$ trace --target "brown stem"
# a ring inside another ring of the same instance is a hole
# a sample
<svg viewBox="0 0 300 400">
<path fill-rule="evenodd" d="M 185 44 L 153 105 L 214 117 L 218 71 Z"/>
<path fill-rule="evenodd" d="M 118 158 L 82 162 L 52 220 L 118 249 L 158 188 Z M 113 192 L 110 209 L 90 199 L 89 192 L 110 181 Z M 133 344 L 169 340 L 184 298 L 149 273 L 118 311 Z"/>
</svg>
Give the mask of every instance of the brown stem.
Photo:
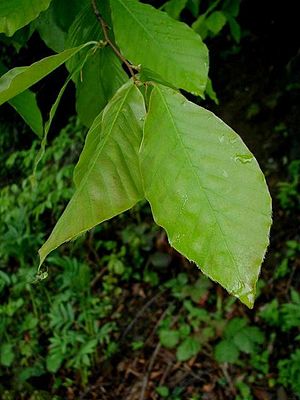
<svg viewBox="0 0 300 400">
<path fill-rule="evenodd" d="M 126 59 L 110 39 L 108 33 L 108 26 L 104 20 L 103 19 L 98 9 L 96 4 L 96 0 L 91 0 L 92 5 L 94 13 L 97 19 L 98 20 L 104 35 L 104 38 L 107 44 L 111 47 L 114 52 L 118 57 L 126 66 L 132 77 L 135 82 L 136 80 L 136 76 L 134 72 L 133 67 Z"/>
</svg>

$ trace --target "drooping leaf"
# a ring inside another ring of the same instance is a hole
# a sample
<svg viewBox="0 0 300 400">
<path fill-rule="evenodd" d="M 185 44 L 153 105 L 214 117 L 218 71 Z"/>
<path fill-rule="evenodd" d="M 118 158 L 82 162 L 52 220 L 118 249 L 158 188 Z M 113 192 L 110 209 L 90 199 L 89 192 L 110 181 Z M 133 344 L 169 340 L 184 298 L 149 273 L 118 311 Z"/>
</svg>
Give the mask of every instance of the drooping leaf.
<svg viewBox="0 0 300 400">
<path fill-rule="evenodd" d="M 7 36 L 3 33 L 0 33 L 0 42 L 8 46 L 13 46 L 18 53 L 20 50 L 29 40 L 34 31 L 33 23 L 25 26 L 17 31 L 15 33 L 13 36 Z"/>
<path fill-rule="evenodd" d="M 201 0 L 188 0 L 187 5 L 188 10 L 191 12 L 194 17 L 197 17 L 199 13 L 200 4 Z"/>
<path fill-rule="evenodd" d="M 0 79 L 0 105 L 14 97 L 28 88 L 49 74 L 85 47 L 94 44 L 93 41 L 74 48 L 66 50 L 59 54 L 47 57 L 29 66 L 17 67 L 12 69 L 3 75 Z"/>
<path fill-rule="evenodd" d="M 177 19 L 179 18 L 181 13 L 185 7 L 187 3 L 187 0 L 169 0 L 168 2 L 164 4 L 164 8 L 167 12 L 172 18 Z"/>
<path fill-rule="evenodd" d="M 72 6 L 68 1 L 56 0 L 52 0 L 51 6 L 53 7 L 54 17 L 55 21 L 60 28 L 65 32 L 67 32 L 77 15 L 84 7 L 88 5 L 91 7 L 89 0 L 72 0 Z"/>
<path fill-rule="evenodd" d="M 236 20 L 236 19 L 230 16 L 231 15 L 226 15 L 228 21 L 231 34 L 234 40 L 238 43 L 240 42 L 241 36 L 241 30 L 240 26 Z"/>
<path fill-rule="evenodd" d="M 66 32 L 60 27 L 56 21 L 56 17 L 54 7 L 54 1 L 46 11 L 41 13 L 40 15 L 34 23 L 34 25 L 39 33 L 40 37 L 46 44 L 50 48 L 56 52 L 62 52 L 65 48 Z"/>
<path fill-rule="evenodd" d="M 43 132 L 43 122 L 41 113 L 37 103 L 35 94 L 29 90 L 26 90 L 10 100 L 9 103 L 19 114 L 35 133 L 40 137 L 42 136 Z M 3 74 L 7 72 L 7 68 L 0 62 L 0 74 Z"/>
<path fill-rule="evenodd" d="M 130 208 L 143 197 L 142 181 L 140 176 L 138 152 L 142 136 L 142 123 L 145 113 L 145 108 L 142 95 L 134 84 L 129 80 L 116 94 L 103 111 L 102 119 L 97 118 L 97 123 L 93 125 L 93 135 L 88 135 L 86 143 L 76 168 L 76 178 L 77 188 L 67 207 L 57 223 L 49 238 L 39 251 L 41 263 L 49 253 L 63 243 L 72 239 L 98 224 Z M 89 142 L 92 138 L 95 147 L 92 157 L 90 151 L 91 147 Z"/>
<path fill-rule="evenodd" d="M 109 47 L 104 47 L 106 48 L 99 49 L 89 58 L 82 70 L 81 77 L 77 82 L 76 99 L 76 108 L 81 121 L 87 126 L 89 127 L 95 118 L 120 87 L 129 79 L 122 67 L 120 61 Z"/>
<path fill-rule="evenodd" d="M 208 69 L 208 53 L 205 45 L 197 34 L 185 24 L 174 20 L 165 13 L 158 10 L 149 5 L 140 3 L 135 0 L 110 0 L 112 12 L 113 25 L 116 41 L 122 52 L 133 64 L 147 68 L 160 75 L 163 80 L 174 86 L 198 95 L 203 95 L 206 85 Z"/>
<path fill-rule="evenodd" d="M 206 14 L 201 14 L 203 15 L 199 15 L 192 25 L 192 28 L 200 35 L 203 40 L 205 40 L 208 34 L 208 28 L 206 22 Z"/>
<path fill-rule="evenodd" d="M 26 90 L 10 100 L 9 103 L 19 114 L 35 133 L 40 137 L 42 137 L 43 131 L 43 122 L 41 113 L 36 101 L 36 97 L 34 93 L 29 90 Z"/>
<path fill-rule="evenodd" d="M 95 119 L 92 125 L 87 134 L 85 141 L 84 147 L 79 160 L 74 169 L 73 178 L 76 188 L 78 188 L 85 175 L 90 163 L 90 160 L 94 157 L 95 149 L 97 149 L 100 140 L 100 136 L 102 129 L 102 124 L 103 110 Z"/>
<path fill-rule="evenodd" d="M 35 182 L 35 177 L 38 165 L 44 156 L 47 143 L 47 137 L 60 102 L 69 83 L 70 83 L 73 78 L 84 65 L 89 56 L 89 51 L 85 56 L 85 57 L 72 73 L 70 73 L 64 84 L 59 91 L 58 95 L 50 110 L 49 114 L 49 118 L 45 124 L 44 132 L 41 143 L 41 146 L 37 154 L 35 159 L 33 173 L 31 178 L 33 183 Z M 89 49 L 90 52 L 95 50 Z"/>
<path fill-rule="evenodd" d="M 237 17 L 239 13 L 240 8 L 240 4 L 241 4 L 240 0 L 225 0 L 225 1 L 222 8 L 224 12 L 225 12 L 229 14 L 233 17 Z"/>
<path fill-rule="evenodd" d="M 166 229 L 171 245 L 188 258 L 196 263 L 206 275 L 218 282 L 247 305 L 251 307 L 254 301 L 255 287 L 268 242 L 268 238 L 271 221 L 271 201 L 264 177 L 255 159 L 237 134 L 212 113 L 188 101 L 180 94 L 171 89 L 156 85 L 151 94 L 150 104 L 145 123 L 143 144 L 141 150 L 141 169 L 143 177 L 146 197 L 150 202 L 153 214 L 157 223 Z"/>
<path fill-rule="evenodd" d="M 213 13 L 209 15 L 206 19 L 206 25 L 211 32 L 215 35 L 217 35 L 222 29 L 226 23 L 226 16 L 220 11 L 214 11 Z"/>
<path fill-rule="evenodd" d="M 19 29 L 26 25 L 37 17 L 40 13 L 48 8 L 51 0 L 1 0 L 0 5 L 0 33 L 4 33 L 9 36 L 11 36 Z"/>
</svg>

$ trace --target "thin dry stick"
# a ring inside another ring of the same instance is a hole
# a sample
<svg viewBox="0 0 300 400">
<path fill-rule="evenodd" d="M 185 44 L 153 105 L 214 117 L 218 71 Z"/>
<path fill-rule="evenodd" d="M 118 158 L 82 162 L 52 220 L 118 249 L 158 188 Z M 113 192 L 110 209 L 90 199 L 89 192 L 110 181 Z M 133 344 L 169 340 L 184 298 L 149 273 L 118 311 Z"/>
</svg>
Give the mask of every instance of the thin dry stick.
<svg viewBox="0 0 300 400">
<path fill-rule="evenodd" d="M 236 395 L 236 390 L 233 383 L 231 378 L 228 372 L 228 368 L 227 363 L 223 363 L 225 364 L 221 364 L 220 367 L 223 373 L 223 374 L 229 385 L 230 390 L 235 397 Z"/>
<path fill-rule="evenodd" d="M 155 349 L 151 358 L 147 372 L 143 380 L 142 388 L 140 396 L 140 400 L 144 400 L 145 398 L 145 394 L 147 387 L 150 375 L 151 372 L 154 365 L 154 363 L 159 352 L 161 347 L 161 345 L 159 342 Z"/>
<path fill-rule="evenodd" d="M 102 17 L 98 9 L 96 4 L 96 0 L 91 1 L 94 13 L 96 17 L 99 22 L 104 35 L 105 40 L 107 44 L 111 47 L 114 52 L 123 63 L 125 64 L 129 71 L 134 81 L 136 81 L 136 76 L 133 69 L 134 67 L 130 64 L 113 43 L 110 39 L 108 33 L 108 26 Z"/>
<path fill-rule="evenodd" d="M 136 315 L 134 319 L 131 322 L 126 328 L 122 334 L 120 340 L 122 341 L 128 333 L 132 328 L 137 321 L 143 314 L 147 308 L 151 306 L 155 301 L 158 298 L 164 293 L 166 292 L 166 289 L 159 292 L 148 301 L 140 310 Z"/>
</svg>

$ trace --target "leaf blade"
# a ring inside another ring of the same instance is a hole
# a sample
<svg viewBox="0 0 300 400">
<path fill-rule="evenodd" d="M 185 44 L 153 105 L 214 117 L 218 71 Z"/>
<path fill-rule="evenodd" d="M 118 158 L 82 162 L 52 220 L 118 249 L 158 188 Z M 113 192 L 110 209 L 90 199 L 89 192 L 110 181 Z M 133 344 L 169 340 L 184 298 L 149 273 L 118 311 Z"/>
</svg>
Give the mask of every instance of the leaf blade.
<svg viewBox="0 0 300 400">
<path fill-rule="evenodd" d="M 122 68 L 121 63 L 110 48 L 106 47 L 105 48 L 99 49 L 88 59 L 82 70 L 81 79 L 77 81 L 76 88 L 76 109 L 81 120 L 86 126 L 90 127 L 94 119 L 105 106 L 115 93 L 128 79 L 126 73 Z"/>
<path fill-rule="evenodd" d="M 119 90 L 103 112 L 101 122 L 98 126 L 99 130 L 95 132 L 98 143 L 93 156 L 89 161 L 90 153 L 86 148 L 90 149 L 88 135 L 85 147 L 80 157 L 77 167 L 77 179 L 76 177 L 77 188 L 71 200 L 56 225 L 49 238 L 39 251 L 41 264 L 49 253 L 63 243 L 72 239 L 98 224 L 130 208 L 143 198 L 143 192 L 138 159 L 138 151 L 142 136 L 142 120 L 145 114 L 145 108 L 143 98 L 136 86 L 130 81 Z"/>
<path fill-rule="evenodd" d="M 173 84 L 177 87 L 198 95 L 203 95 L 206 84 L 208 69 L 208 53 L 205 45 L 197 34 L 185 24 L 174 20 L 164 13 L 148 5 L 140 3 L 134 0 L 111 0 L 112 17 L 116 41 L 123 53 L 129 60 L 137 65 L 141 64 L 143 68 L 147 68 L 160 75 L 162 79 Z"/>
<path fill-rule="evenodd" d="M 48 8 L 51 0 L 10 0 L 8 1 L 1 1 L 0 6 L 0 33 L 4 33 L 8 36 L 12 36 L 16 31 L 26 25 L 37 17 L 40 13 Z"/>
<path fill-rule="evenodd" d="M 36 83 L 61 65 L 85 47 L 95 43 L 93 42 L 89 42 L 75 48 L 65 50 L 61 53 L 47 57 L 30 65 L 31 66 L 17 67 L 12 69 L 0 77 L 0 105 L 4 103 L 30 87 L 31 86 Z"/>
<path fill-rule="evenodd" d="M 32 130 L 35 133 L 41 138 L 43 134 L 43 121 L 41 113 L 36 101 L 36 97 L 34 93 L 29 90 L 27 90 L 12 98 L 9 103 L 19 114 L 29 126 Z"/>
<path fill-rule="evenodd" d="M 247 305 L 251 307 L 254 300 L 255 286 L 268 242 L 268 237 L 271 221 L 271 211 L 270 198 L 264 178 L 255 159 L 235 132 L 210 112 L 187 101 L 183 96 L 171 89 L 157 86 L 152 91 L 149 109 L 145 123 L 143 144 L 141 148 L 141 168 L 145 185 L 146 198 L 150 202 L 154 217 L 157 223 L 166 229 L 171 244 L 189 259 L 197 263 L 203 272 L 212 279 L 218 282 Z M 164 138 L 154 132 L 164 131 Z M 247 179 L 249 187 L 244 183 Z M 251 195 L 254 191 L 256 198 Z"/>
</svg>

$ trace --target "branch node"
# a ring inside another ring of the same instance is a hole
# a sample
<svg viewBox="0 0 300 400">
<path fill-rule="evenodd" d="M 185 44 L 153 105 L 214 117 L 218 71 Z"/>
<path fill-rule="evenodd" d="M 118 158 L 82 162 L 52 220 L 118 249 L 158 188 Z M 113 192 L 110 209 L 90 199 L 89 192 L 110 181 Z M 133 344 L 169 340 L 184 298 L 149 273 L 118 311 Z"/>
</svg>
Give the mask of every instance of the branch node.
<svg viewBox="0 0 300 400">
<path fill-rule="evenodd" d="M 109 26 L 107 24 L 102 17 L 99 10 L 98 9 L 96 4 L 96 0 L 91 0 L 93 10 L 96 17 L 100 25 L 105 39 L 102 43 L 107 43 L 118 57 L 126 66 L 128 70 L 134 81 L 136 83 L 137 79 L 134 71 L 135 67 L 131 65 L 121 53 L 119 50 L 110 39 L 108 33 Z"/>
</svg>

